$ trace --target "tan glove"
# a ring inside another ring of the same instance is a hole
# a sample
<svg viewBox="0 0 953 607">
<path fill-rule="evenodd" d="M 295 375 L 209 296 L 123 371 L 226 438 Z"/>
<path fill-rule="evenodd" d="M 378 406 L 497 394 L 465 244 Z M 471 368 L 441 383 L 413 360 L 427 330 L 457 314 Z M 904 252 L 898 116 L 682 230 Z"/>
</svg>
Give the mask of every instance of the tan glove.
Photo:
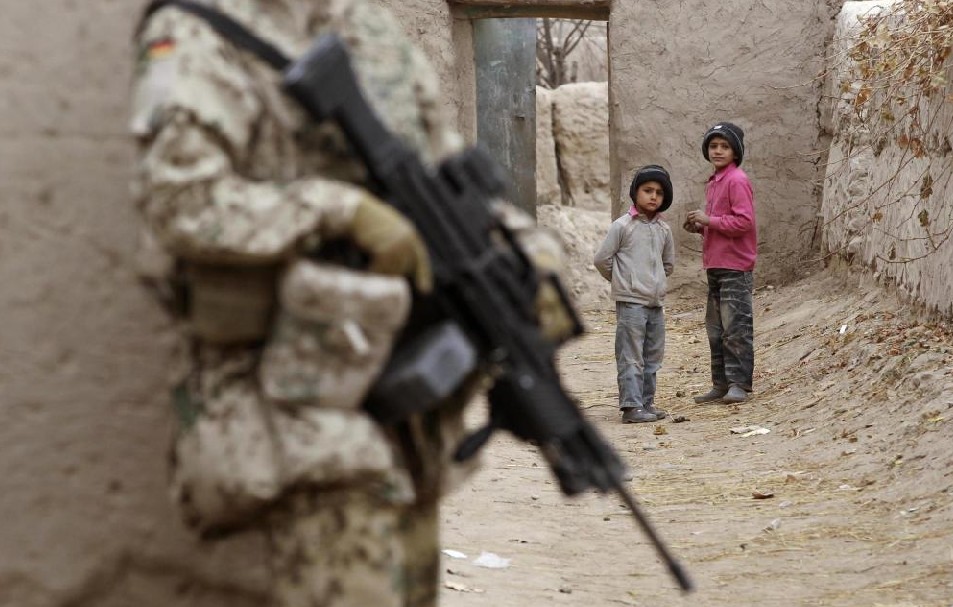
<svg viewBox="0 0 953 607">
<path fill-rule="evenodd" d="M 413 279 L 418 290 L 424 293 L 431 292 L 433 284 L 432 271 L 427 250 L 414 226 L 394 208 L 380 200 L 368 195 L 358 205 L 351 228 L 351 236 L 356 244 L 371 257 L 368 270 L 376 273 L 407 276 Z"/>
</svg>

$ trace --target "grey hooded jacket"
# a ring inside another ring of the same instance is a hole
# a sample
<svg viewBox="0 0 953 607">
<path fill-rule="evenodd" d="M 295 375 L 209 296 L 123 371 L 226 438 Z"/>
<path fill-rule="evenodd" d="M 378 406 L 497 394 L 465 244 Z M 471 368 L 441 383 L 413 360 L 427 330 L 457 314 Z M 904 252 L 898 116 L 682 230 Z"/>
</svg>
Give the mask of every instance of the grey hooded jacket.
<svg viewBox="0 0 953 607">
<path fill-rule="evenodd" d="M 649 221 L 645 216 L 627 213 L 612 223 L 604 241 L 595 254 L 593 263 L 602 276 L 611 282 L 611 295 L 613 300 L 640 304 L 650 307 L 658 307 L 663 305 L 666 288 L 666 277 L 673 272 L 675 257 L 674 239 L 670 226 L 657 215 Z"/>
</svg>

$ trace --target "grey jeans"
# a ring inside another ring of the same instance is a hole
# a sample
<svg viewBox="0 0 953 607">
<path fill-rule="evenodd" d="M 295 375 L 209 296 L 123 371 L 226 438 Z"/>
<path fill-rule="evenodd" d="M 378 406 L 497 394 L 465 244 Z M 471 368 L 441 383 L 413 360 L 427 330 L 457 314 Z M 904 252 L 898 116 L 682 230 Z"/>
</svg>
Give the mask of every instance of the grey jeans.
<svg viewBox="0 0 953 607">
<path fill-rule="evenodd" d="M 725 390 L 735 384 L 748 392 L 752 390 L 754 359 L 753 336 L 753 276 L 751 272 L 722 269 L 711 269 L 707 271 L 708 295 L 706 315 L 706 330 L 710 346 L 712 383 L 715 388 Z"/>
<path fill-rule="evenodd" d="M 619 405 L 621 409 L 636 408 L 653 405 L 656 389 L 656 375 L 663 361 L 665 336 L 664 311 L 662 307 L 648 307 L 638 304 L 626 302 L 616 302 L 617 319 L 615 349 L 619 395 Z"/>
</svg>

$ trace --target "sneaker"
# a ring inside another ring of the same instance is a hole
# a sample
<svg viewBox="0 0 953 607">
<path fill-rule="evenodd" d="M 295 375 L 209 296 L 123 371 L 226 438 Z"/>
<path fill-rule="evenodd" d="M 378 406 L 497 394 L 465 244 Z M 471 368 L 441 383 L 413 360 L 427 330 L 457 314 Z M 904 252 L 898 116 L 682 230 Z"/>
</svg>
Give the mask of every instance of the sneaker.
<svg viewBox="0 0 953 607">
<path fill-rule="evenodd" d="M 724 396 L 723 401 L 727 403 L 738 403 L 746 401 L 748 399 L 748 395 L 746 391 L 740 387 L 735 385 L 732 385 Z"/>
<path fill-rule="evenodd" d="M 655 415 L 657 420 L 665 419 L 668 415 L 666 411 L 657 408 L 652 405 L 646 405 L 644 408 L 645 411 L 654 415 Z"/>
<path fill-rule="evenodd" d="M 694 397 L 694 403 L 699 404 L 721 400 L 728 392 L 728 390 L 713 387 L 708 393 Z"/>
<path fill-rule="evenodd" d="M 647 411 L 642 408 L 631 407 L 623 410 L 622 423 L 636 423 L 653 422 L 657 420 L 656 415 Z"/>
</svg>

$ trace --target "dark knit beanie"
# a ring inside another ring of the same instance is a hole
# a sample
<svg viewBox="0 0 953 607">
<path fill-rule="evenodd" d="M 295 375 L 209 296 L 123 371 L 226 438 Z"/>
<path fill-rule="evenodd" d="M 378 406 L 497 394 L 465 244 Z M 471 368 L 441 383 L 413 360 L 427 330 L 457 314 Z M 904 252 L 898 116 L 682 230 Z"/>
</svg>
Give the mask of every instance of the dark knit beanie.
<svg viewBox="0 0 953 607">
<path fill-rule="evenodd" d="M 742 162 L 744 154 L 744 131 L 738 126 L 729 122 L 721 122 L 710 128 L 705 134 L 702 145 L 702 149 L 705 160 L 709 160 L 708 146 L 711 139 L 717 135 L 727 140 L 734 152 L 736 165 L 740 166 Z"/>
<path fill-rule="evenodd" d="M 660 183 L 663 189 L 663 202 L 656 212 L 663 212 L 671 206 L 673 199 L 673 188 L 669 174 L 662 166 L 654 165 L 647 165 L 637 170 L 633 178 L 629 191 L 630 199 L 635 203 L 637 191 L 640 185 L 647 182 L 654 181 Z"/>
</svg>

